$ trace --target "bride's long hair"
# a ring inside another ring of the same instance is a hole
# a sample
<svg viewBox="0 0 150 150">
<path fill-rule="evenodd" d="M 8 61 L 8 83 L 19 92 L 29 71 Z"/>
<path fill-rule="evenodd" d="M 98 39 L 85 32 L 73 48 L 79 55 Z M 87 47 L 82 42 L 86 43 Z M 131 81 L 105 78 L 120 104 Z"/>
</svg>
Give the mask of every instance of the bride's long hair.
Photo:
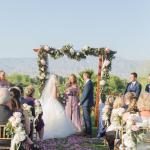
<svg viewBox="0 0 150 150">
<path fill-rule="evenodd" d="M 51 75 L 50 76 L 47 82 L 46 83 L 41 96 L 40 99 L 40 101 L 42 105 L 46 104 L 46 103 L 52 96 L 53 89 L 56 87 L 58 81 L 57 77 L 58 76 L 53 74 Z"/>
</svg>

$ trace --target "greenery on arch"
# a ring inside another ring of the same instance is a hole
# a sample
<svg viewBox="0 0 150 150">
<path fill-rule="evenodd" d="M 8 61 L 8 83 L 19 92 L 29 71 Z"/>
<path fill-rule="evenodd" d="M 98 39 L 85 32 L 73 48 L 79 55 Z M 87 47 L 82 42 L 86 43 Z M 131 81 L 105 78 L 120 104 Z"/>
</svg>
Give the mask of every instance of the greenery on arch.
<svg viewBox="0 0 150 150">
<path fill-rule="evenodd" d="M 38 52 L 38 59 L 39 73 L 39 77 L 41 90 L 42 90 L 44 86 L 47 79 L 48 71 L 48 55 L 53 58 L 56 59 L 60 58 L 61 57 L 66 56 L 71 59 L 73 59 L 79 61 L 83 59 L 86 59 L 87 56 L 93 56 L 97 57 L 101 55 L 102 57 L 103 55 L 103 60 L 104 60 L 102 68 L 101 79 L 100 84 L 103 88 L 102 89 L 104 89 L 106 82 L 109 77 L 109 72 L 111 69 L 112 61 L 115 57 L 116 52 L 111 50 L 108 48 L 93 48 L 89 46 L 86 46 L 80 50 L 75 50 L 72 45 L 67 44 L 69 45 L 64 45 L 62 48 L 58 49 L 50 47 L 47 45 L 43 45 L 39 48 L 41 49 L 34 49 L 35 52 Z M 102 90 L 103 93 L 104 90 Z"/>
</svg>

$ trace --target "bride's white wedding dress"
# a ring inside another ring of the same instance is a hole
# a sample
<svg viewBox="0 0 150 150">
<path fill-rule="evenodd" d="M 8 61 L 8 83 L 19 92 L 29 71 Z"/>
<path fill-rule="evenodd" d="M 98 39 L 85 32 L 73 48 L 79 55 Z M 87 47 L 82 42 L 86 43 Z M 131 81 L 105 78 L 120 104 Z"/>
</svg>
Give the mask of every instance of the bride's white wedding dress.
<svg viewBox="0 0 150 150">
<path fill-rule="evenodd" d="M 40 99 L 43 111 L 43 118 L 45 126 L 44 127 L 44 139 L 57 138 L 61 138 L 66 137 L 75 133 L 75 129 L 71 121 L 67 116 L 63 107 L 59 102 L 56 97 L 57 94 L 56 85 L 57 80 L 55 75 L 51 75 L 50 78 L 47 83 L 43 91 L 42 95 Z"/>
</svg>

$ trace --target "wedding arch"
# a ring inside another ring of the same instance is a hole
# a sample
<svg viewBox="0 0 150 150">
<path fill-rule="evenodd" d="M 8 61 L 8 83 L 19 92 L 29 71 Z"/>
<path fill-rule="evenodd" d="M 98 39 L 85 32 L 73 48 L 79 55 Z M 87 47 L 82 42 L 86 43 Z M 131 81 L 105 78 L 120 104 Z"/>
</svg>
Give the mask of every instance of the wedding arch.
<svg viewBox="0 0 150 150">
<path fill-rule="evenodd" d="M 105 91 L 107 81 L 109 78 L 109 73 L 111 70 L 112 61 L 115 57 L 116 51 L 113 51 L 108 48 L 94 48 L 87 46 L 83 47 L 80 51 L 75 50 L 72 45 L 67 44 L 69 45 L 64 45 L 62 48 L 58 49 L 50 47 L 47 45 L 41 45 L 40 48 L 37 48 L 33 49 L 35 53 L 36 51 L 38 55 L 39 77 L 40 85 L 41 92 L 43 88 L 47 79 L 48 71 L 48 55 L 53 58 L 56 59 L 57 59 L 65 55 L 69 58 L 72 59 L 79 61 L 82 59 L 86 59 L 86 56 L 90 56 L 88 55 L 94 56 L 99 58 L 98 71 L 97 85 L 96 94 L 95 116 L 95 122 L 96 126 L 98 125 L 99 109 L 99 101 L 101 97 L 105 95 Z"/>
</svg>

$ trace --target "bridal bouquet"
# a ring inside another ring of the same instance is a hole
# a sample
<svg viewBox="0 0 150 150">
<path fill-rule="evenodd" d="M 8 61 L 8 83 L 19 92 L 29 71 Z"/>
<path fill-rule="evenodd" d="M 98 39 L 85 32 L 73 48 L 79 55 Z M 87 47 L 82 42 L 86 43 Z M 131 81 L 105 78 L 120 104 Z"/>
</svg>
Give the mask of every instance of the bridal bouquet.
<svg viewBox="0 0 150 150">
<path fill-rule="evenodd" d="M 11 147 L 10 150 L 18 150 L 21 145 L 21 141 L 22 143 L 27 137 L 27 135 L 23 126 L 22 119 L 22 113 L 18 112 L 14 112 L 12 117 L 10 117 L 8 123 L 6 125 L 6 135 L 12 137 L 11 143 Z"/>
<path fill-rule="evenodd" d="M 66 103 L 66 95 L 64 93 L 60 93 L 59 96 L 58 100 L 59 98 L 59 100 L 62 104 L 63 105 L 67 104 Z"/>
</svg>

